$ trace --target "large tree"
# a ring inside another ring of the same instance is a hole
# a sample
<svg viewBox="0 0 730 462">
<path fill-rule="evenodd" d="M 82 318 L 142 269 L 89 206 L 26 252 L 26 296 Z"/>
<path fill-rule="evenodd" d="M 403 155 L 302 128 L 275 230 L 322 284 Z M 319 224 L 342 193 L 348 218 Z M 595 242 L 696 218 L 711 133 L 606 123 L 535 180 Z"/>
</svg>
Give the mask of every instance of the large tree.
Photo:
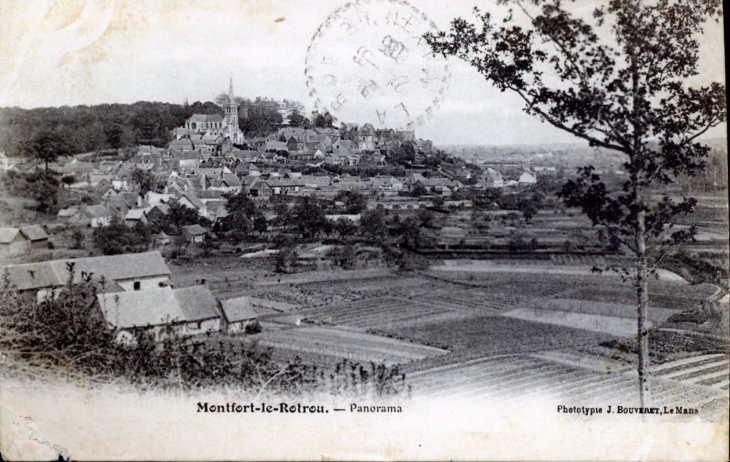
<svg viewBox="0 0 730 462">
<path fill-rule="evenodd" d="M 37 133 L 33 137 L 26 145 L 24 150 L 30 156 L 43 162 L 45 167 L 45 172 L 48 173 L 49 163 L 55 162 L 60 157 L 64 157 L 71 154 L 71 149 L 68 141 L 58 130 L 44 130 Z"/>
<path fill-rule="evenodd" d="M 611 0 L 594 10 L 591 18 L 578 16 L 561 0 L 497 0 L 510 8 L 505 19 L 498 24 L 490 14 L 475 10 L 478 26 L 460 18 L 453 20 L 450 30 L 425 36 L 434 52 L 458 57 L 468 62 L 498 89 L 516 94 L 524 102 L 524 111 L 557 128 L 589 142 L 591 146 L 614 150 L 624 154 L 627 178 L 619 188 L 610 188 L 591 165 L 579 170 L 577 177 L 564 185 L 561 194 L 567 206 L 580 207 L 596 226 L 602 227 L 629 250 L 635 261 L 632 273 L 637 292 L 640 397 L 643 407 L 650 404 L 649 363 L 648 280 L 667 246 L 691 238 L 692 232 L 670 230 L 673 219 L 692 210 L 697 202 L 691 197 L 652 199 L 652 193 L 684 176 L 693 176 L 702 170 L 708 150 L 697 138 L 726 120 L 726 89 L 718 82 L 702 88 L 688 88 L 687 79 L 698 74 L 699 43 L 697 39 L 706 20 L 723 14 L 720 0 L 693 1 L 687 0 Z"/>
</svg>

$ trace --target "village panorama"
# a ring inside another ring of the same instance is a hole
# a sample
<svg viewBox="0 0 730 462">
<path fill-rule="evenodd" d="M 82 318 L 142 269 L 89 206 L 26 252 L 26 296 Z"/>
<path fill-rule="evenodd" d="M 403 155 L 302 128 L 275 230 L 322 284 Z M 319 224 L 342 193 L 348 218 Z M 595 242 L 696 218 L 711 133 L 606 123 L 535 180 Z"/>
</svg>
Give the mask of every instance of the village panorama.
<svg viewBox="0 0 730 462">
<path fill-rule="evenodd" d="M 90 384 L 121 380 L 141 389 L 234 390 L 240 396 L 300 396 L 321 392 L 344 397 L 342 408 L 378 406 L 380 399 L 457 396 L 498 398 L 502 406 L 539 394 L 561 400 L 563 409 L 637 405 L 636 287 L 621 269 L 632 267 L 624 246 L 560 198 L 563 186 L 583 165 L 590 164 L 618 186 L 626 176 L 620 154 L 579 143 L 511 146 L 436 146 L 413 131 L 351 124 L 289 100 L 236 97 L 233 82 L 214 102 L 175 104 L 147 102 L 36 109 L 0 108 L 0 236 L 3 372 L 15 376 L 50 377 Z M 673 226 L 696 231 L 694 239 L 664 254 L 650 285 L 651 367 L 654 406 L 674 409 L 678 405 L 712 421 L 726 415 L 728 403 L 727 232 L 727 153 L 723 140 L 707 140 L 712 148 L 704 174 L 654 192 L 659 196 L 693 194 L 699 204 Z"/>
</svg>

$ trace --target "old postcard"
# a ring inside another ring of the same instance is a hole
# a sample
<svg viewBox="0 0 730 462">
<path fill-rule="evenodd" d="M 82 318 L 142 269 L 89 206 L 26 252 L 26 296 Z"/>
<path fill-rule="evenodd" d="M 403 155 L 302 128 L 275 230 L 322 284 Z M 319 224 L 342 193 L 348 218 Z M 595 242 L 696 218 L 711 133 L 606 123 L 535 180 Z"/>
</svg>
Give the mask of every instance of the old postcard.
<svg viewBox="0 0 730 462">
<path fill-rule="evenodd" d="M 714 0 L 317 0 L 0 0 L 0 452 L 4 460 L 722 460 L 728 458 L 728 163 L 722 2 Z"/>
</svg>

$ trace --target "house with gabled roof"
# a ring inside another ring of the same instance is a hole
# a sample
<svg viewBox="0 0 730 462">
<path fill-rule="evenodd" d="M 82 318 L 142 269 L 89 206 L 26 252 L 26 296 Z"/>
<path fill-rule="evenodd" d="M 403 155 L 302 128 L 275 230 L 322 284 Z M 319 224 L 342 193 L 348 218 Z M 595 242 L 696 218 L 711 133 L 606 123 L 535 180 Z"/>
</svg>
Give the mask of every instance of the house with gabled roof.
<svg viewBox="0 0 730 462">
<path fill-rule="evenodd" d="M 137 208 L 128 210 L 124 218 L 125 224 L 128 226 L 135 226 L 139 223 L 146 225 L 148 222 L 147 213 L 150 208 Z"/>
<path fill-rule="evenodd" d="M 220 315 L 217 308 L 217 301 L 209 289 L 203 286 L 193 286 L 175 289 L 167 287 L 135 292 L 105 293 L 97 295 L 99 306 L 109 328 L 115 330 L 117 342 L 125 344 L 135 344 L 137 332 L 144 332 L 152 335 L 155 341 L 162 341 L 171 334 L 182 336 L 190 336 L 220 331 Z"/>
<path fill-rule="evenodd" d="M 300 192 L 304 188 L 304 184 L 298 179 L 270 179 L 265 181 L 272 190 L 273 194 L 281 194 L 286 195 Z"/>
<path fill-rule="evenodd" d="M 536 184 L 537 180 L 537 176 L 535 172 L 531 171 L 530 169 L 526 169 L 520 176 L 518 182 L 521 185 L 527 185 Z"/>
<path fill-rule="evenodd" d="M 250 196 L 254 198 L 262 199 L 266 199 L 270 198 L 273 193 L 273 189 L 264 181 L 260 178 L 262 177 L 252 177 L 252 180 L 246 184 L 246 188 Z"/>
<path fill-rule="evenodd" d="M 211 182 L 209 189 L 216 190 L 229 193 L 239 193 L 242 189 L 242 184 L 237 175 L 233 174 L 222 174 L 221 177 Z"/>
<path fill-rule="evenodd" d="M 49 241 L 49 237 L 45 230 L 39 225 L 35 224 L 33 225 L 25 225 L 20 227 L 19 231 L 25 238 L 28 241 L 30 249 L 44 249 L 48 248 Z"/>
<path fill-rule="evenodd" d="M 29 248 L 29 243 L 20 232 L 19 228 L 0 228 L 0 257 L 5 258 L 9 258 L 22 255 L 28 252 Z"/>
<path fill-rule="evenodd" d="M 222 325 L 221 330 L 228 334 L 235 334 L 245 332 L 246 327 L 254 323 L 261 317 L 266 315 L 278 313 L 277 311 L 254 303 L 252 297 L 237 297 L 239 298 L 230 299 L 219 302 L 219 308 L 222 315 L 221 319 Z"/>
<path fill-rule="evenodd" d="M 191 192 L 184 192 L 177 200 L 177 204 L 191 208 L 197 211 L 200 215 L 205 216 L 207 213 L 207 208 L 204 202 L 201 201 L 196 195 Z"/>
<path fill-rule="evenodd" d="M 160 203 L 148 209 L 146 213 L 148 223 L 160 224 L 165 218 L 169 213 L 169 205 L 165 203 Z"/>
<path fill-rule="evenodd" d="M 201 243 L 205 241 L 208 231 L 204 228 L 197 224 L 192 225 L 184 226 L 183 225 L 182 230 L 183 234 L 189 243 Z"/>
<path fill-rule="evenodd" d="M 160 253 L 154 251 L 141 253 L 59 260 L 5 266 L 0 268 L 0 272 L 8 272 L 10 284 L 20 292 L 34 292 L 39 302 L 55 293 L 66 284 L 70 276 L 69 265 L 74 265 L 74 283 L 81 282 L 84 277 L 90 276 L 94 282 L 101 284 L 101 278 L 105 280 L 105 286 L 99 288 L 104 293 L 113 284 L 123 291 L 145 290 L 160 287 L 169 284 L 170 271 Z"/>
<path fill-rule="evenodd" d="M 491 168 L 487 168 L 482 177 L 482 181 L 486 187 L 495 188 L 499 188 L 504 187 L 505 183 L 501 173 Z"/>
</svg>

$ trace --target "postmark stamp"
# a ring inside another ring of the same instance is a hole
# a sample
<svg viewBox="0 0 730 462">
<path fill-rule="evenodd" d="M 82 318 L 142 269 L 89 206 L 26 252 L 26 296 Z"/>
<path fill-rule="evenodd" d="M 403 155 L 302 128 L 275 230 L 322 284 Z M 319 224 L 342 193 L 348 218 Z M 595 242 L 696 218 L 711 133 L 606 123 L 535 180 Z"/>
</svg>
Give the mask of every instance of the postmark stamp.
<svg viewBox="0 0 730 462">
<path fill-rule="evenodd" d="M 447 91 L 450 75 L 449 64 L 443 56 L 433 54 L 423 37 L 426 32 L 437 31 L 436 25 L 421 11 L 402 0 L 357 0 L 346 4 L 331 13 L 316 31 L 307 50 L 305 73 L 306 82 L 316 110 L 330 113 L 343 122 L 369 122 L 378 127 L 410 130 L 428 120 L 443 101 Z"/>
</svg>

